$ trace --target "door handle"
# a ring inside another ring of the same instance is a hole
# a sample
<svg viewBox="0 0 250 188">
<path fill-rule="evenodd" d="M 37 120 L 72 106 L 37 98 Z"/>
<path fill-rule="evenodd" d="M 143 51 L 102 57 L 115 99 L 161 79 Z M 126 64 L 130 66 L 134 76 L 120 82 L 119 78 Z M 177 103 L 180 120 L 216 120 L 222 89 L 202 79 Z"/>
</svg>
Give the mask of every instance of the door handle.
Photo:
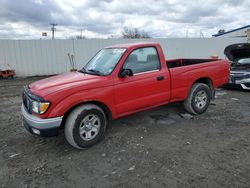
<svg viewBox="0 0 250 188">
<path fill-rule="evenodd" d="M 166 79 L 165 78 L 164 76 L 159 76 L 156 78 L 158 82 L 159 81 Z"/>
</svg>

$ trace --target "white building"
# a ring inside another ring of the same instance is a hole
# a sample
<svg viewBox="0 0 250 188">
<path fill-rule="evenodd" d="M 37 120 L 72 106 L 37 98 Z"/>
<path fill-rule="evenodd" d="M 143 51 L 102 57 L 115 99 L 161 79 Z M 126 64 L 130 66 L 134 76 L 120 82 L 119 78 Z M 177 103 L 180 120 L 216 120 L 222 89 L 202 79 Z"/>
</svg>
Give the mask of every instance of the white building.
<svg viewBox="0 0 250 188">
<path fill-rule="evenodd" d="M 222 37 L 213 37 L 211 38 L 184 38 L 140 39 L 96 39 L 74 40 L 0 40 L 0 68 L 5 69 L 9 69 L 8 64 L 10 65 L 11 69 L 15 69 L 17 76 L 53 75 L 54 74 L 58 74 L 70 71 L 72 69 L 68 54 L 73 54 L 75 61 L 75 68 L 80 69 L 89 61 L 97 51 L 106 46 L 117 44 L 140 42 L 159 42 L 162 46 L 165 55 L 167 59 L 181 58 L 209 58 L 212 56 L 217 56 L 220 58 L 225 58 L 224 51 L 225 47 L 231 44 L 240 43 L 246 43 L 246 37 L 232 37 L 228 38 Z"/>
<path fill-rule="evenodd" d="M 248 25 L 243 27 L 237 28 L 229 31 L 223 32 L 225 33 L 220 33 L 212 35 L 214 37 L 245 37 L 250 38 L 250 25 Z"/>
</svg>

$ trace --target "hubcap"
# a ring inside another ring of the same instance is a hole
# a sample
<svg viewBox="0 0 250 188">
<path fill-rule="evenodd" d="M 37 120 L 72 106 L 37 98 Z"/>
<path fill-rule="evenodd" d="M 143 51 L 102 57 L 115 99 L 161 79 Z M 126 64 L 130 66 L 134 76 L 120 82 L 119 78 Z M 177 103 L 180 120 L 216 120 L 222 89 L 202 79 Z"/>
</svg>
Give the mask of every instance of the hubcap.
<svg viewBox="0 0 250 188">
<path fill-rule="evenodd" d="M 204 108 L 207 102 L 207 98 L 208 99 L 207 95 L 205 91 L 200 91 L 196 94 L 195 99 L 195 106 L 200 109 Z"/>
<path fill-rule="evenodd" d="M 86 116 L 82 121 L 79 128 L 79 132 L 82 139 L 86 141 L 93 140 L 91 139 L 95 138 L 98 133 L 100 129 L 101 123 L 100 119 L 97 115 L 93 114 L 90 114 Z"/>
</svg>

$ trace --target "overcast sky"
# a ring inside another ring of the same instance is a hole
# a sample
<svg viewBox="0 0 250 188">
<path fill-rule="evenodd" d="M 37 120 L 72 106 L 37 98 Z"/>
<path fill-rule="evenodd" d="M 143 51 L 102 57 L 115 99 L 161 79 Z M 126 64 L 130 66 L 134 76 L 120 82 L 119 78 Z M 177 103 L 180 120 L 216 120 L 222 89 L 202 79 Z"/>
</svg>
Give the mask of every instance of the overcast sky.
<svg viewBox="0 0 250 188">
<path fill-rule="evenodd" d="M 0 39 L 37 39 L 41 38 L 42 32 L 48 32 L 48 37 L 51 37 L 50 23 L 54 23 L 58 24 L 55 38 L 69 38 L 80 34 L 82 29 L 82 34 L 90 38 L 106 38 L 112 36 L 119 37 L 123 27 L 135 27 L 148 33 L 154 38 L 165 37 L 186 37 L 187 31 L 189 37 L 200 37 L 201 32 L 205 37 L 209 37 L 220 29 L 229 30 L 250 24 L 250 1 L 248 0 L 160 0 L 142 0 L 138 1 L 132 0 L 106 0 L 102 1 L 96 0 L 0 0 Z"/>
</svg>

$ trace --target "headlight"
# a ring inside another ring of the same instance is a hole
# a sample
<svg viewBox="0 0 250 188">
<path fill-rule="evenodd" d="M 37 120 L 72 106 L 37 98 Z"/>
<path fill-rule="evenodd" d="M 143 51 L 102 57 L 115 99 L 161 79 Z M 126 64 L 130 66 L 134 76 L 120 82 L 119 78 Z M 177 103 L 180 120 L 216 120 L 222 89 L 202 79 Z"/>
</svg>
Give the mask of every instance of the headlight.
<svg viewBox="0 0 250 188">
<path fill-rule="evenodd" d="M 42 114 L 45 113 L 50 105 L 50 103 L 48 102 L 41 102 L 33 101 L 32 104 L 32 111 L 38 114 Z"/>
</svg>

